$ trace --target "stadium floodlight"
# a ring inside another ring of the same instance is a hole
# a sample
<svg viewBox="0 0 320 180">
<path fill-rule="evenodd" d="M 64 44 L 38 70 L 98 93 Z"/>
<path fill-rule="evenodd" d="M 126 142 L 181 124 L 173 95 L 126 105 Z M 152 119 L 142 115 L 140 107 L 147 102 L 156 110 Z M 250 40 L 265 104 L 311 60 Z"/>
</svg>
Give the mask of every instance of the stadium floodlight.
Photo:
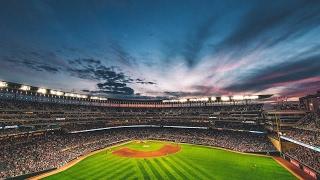
<svg viewBox="0 0 320 180">
<path fill-rule="evenodd" d="M 260 97 L 256 95 L 251 95 L 253 96 L 244 96 L 244 99 L 251 100 L 258 99 Z"/>
<path fill-rule="evenodd" d="M 107 98 L 99 97 L 93 96 L 89 98 L 92 100 L 107 100 Z"/>
<path fill-rule="evenodd" d="M 86 95 L 81 95 L 81 98 L 85 98 L 84 99 L 89 97 Z"/>
<path fill-rule="evenodd" d="M 38 88 L 37 92 L 42 94 L 46 94 L 47 93 L 47 89 L 43 88 Z"/>
<path fill-rule="evenodd" d="M 209 98 L 207 97 L 203 98 L 200 99 L 203 101 L 209 101 Z"/>
<path fill-rule="evenodd" d="M 50 94 L 54 95 L 61 96 L 64 94 L 63 92 L 54 90 L 50 90 Z"/>
<path fill-rule="evenodd" d="M 231 98 L 234 100 L 244 100 L 244 96 L 240 95 L 236 95 Z"/>
<path fill-rule="evenodd" d="M 68 97 L 76 97 L 76 94 L 70 93 L 65 93 L 65 96 Z"/>
<path fill-rule="evenodd" d="M 89 98 L 92 100 L 98 100 L 100 98 L 98 97 L 93 96 Z"/>
<path fill-rule="evenodd" d="M 209 119 L 217 119 L 217 117 L 215 116 L 209 116 Z"/>
<path fill-rule="evenodd" d="M 32 88 L 30 86 L 24 85 L 20 85 L 22 86 L 18 89 L 25 91 L 28 91 Z"/>
<path fill-rule="evenodd" d="M 184 103 L 182 102 L 187 102 L 189 100 L 185 99 L 179 99 L 179 102 Z"/>
<path fill-rule="evenodd" d="M 60 96 L 64 95 L 64 92 L 58 91 L 57 90 L 56 95 Z"/>
<path fill-rule="evenodd" d="M 178 100 L 164 100 L 161 102 L 166 103 L 170 103 L 181 102 Z"/>
<path fill-rule="evenodd" d="M 215 97 L 211 97 L 211 101 L 216 101 L 218 99 Z"/>
<path fill-rule="evenodd" d="M 206 97 L 204 98 L 197 98 L 189 99 L 189 101 L 194 102 L 202 102 L 207 101 L 210 99 Z"/>
<path fill-rule="evenodd" d="M 56 91 L 54 90 L 50 90 L 50 94 L 55 95 L 56 95 Z"/>
<path fill-rule="evenodd" d="M 8 85 L 6 82 L 0 81 L 0 88 L 5 87 L 9 86 Z"/>
<path fill-rule="evenodd" d="M 223 101 L 230 101 L 230 97 L 226 96 L 222 96 L 221 99 Z"/>
</svg>

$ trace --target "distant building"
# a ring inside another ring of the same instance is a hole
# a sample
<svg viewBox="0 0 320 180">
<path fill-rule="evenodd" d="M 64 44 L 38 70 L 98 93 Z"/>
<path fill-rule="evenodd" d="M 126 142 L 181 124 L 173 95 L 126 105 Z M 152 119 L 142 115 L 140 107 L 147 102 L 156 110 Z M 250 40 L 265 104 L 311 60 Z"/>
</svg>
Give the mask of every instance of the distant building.
<svg viewBox="0 0 320 180">
<path fill-rule="evenodd" d="M 316 94 L 312 95 L 308 95 L 299 99 L 301 104 L 303 104 L 305 107 L 307 111 L 309 111 L 317 113 L 319 116 L 320 114 L 320 89 Z"/>
</svg>

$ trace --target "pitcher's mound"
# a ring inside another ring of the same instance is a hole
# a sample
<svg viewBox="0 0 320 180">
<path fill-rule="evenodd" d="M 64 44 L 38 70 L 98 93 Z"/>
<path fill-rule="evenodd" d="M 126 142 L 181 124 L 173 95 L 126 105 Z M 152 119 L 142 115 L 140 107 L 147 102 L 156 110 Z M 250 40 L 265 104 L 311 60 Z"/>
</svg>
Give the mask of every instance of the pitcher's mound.
<svg viewBox="0 0 320 180">
<path fill-rule="evenodd" d="M 131 157 L 138 158 L 153 157 L 157 157 L 164 156 L 175 153 L 181 150 L 181 148 L 179 145 L 175 145 L 167 144 L 158 150 L 154 151 L 143 151 L 135 150 L 128 148 L 122 148 L 113 152 L 111 153 L 122 157 Z"/>
</svg>

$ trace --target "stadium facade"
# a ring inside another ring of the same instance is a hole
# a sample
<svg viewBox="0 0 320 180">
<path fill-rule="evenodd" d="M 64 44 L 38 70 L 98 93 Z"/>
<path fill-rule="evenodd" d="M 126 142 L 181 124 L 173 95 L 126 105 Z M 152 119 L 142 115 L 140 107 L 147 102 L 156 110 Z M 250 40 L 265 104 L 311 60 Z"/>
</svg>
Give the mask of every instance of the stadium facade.
<svg viewBox="0 0 320 180">
<path fill-rule="evenodd" d="M 34 151 L 43 152 L 47 147 L 43 145 L 53 146 L 51 161 L 46 164 L 40 164 L 41 159 L 36 159 L 34 163 L 38 163 L 38 167 L 30 167 L 28 161 L 23 161 L 14 166 L 10 160 L 4 158 L 0 161 L 5 163 L 8 167 L 1 167 L 1 178 L 11 177 L 40 172 L 59 167 L 82 154 L 99 149 L 118 141 L 139 138 L 151 138 L 216 146 L 243 152 L 279 155 L 290 162 L 299 169 L 315 179 L 320 177 L 320 173 L 319 112 L 305 105 L 310 104 L 310 97 L 301 99 L 301 107 L 276 106 L 271 110 L 265 110 L 263 102 L 273 95 L 259 95 L 208 97 L 170 100 L 143 100 L 115 99 L 67 92 L 1 81 L 0 86 L 0 139 L 4 145 L 1 156 L 12 159 L 21 156 L 26 159 L 33 158 L 33 151 L 20 155 L 26 148 L 31 148 L 40 143 Z M 90 143 L 88 145 L 74 146 L 73 141 Z M 63 142 L 66 146 L 53 143 L 57 140 Z M 16 149 L 16 154 L 9 153 L 11 149 Z M 105 139 L 98 142 L 93 141 L 98 138 Z M 312 100 L 314 106 L 320 106 Z M 73 151 L 78 153 L 72 155 Z"/>
</svg>

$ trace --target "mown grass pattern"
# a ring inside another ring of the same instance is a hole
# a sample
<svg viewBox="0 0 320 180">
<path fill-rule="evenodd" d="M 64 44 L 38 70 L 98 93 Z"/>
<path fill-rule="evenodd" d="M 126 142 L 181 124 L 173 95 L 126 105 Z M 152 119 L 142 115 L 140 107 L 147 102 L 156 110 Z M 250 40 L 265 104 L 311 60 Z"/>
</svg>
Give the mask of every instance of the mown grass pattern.
<svg viewBox="0 0 320 180">
<path fill-rule="evenodd" d="M 117 179 L 138 179 L 148 180 L 157 179 L 169 180 L 206 179 L 210 180 L 215 179 L 257 179 L 261 180 L 268 179 L 276 179 L 285 180 L 296 179 L 293 175 L 277 163 L 271 158 L 236 153 L 219 149 L 203 147 L 195 145 L 181 144 L 182 150 L 177 153 L 163 157 L 151 158 L 128 158 L 115 156 L 111 153 L 107 153 L 103 151 L 88 157 L 72 167 L 64 171 L 44 179 L 67 179 L 108 179 L 112 180 Z M 150 147 L 153 151 L 155 147 L 159 147 L 168 142 L 151 141 L 146 142 Z M 147 151 L 149 149 L 141 144 L 141 148 L 133 142 L 126 147 L 134 147 L 139 150 Z M 112 148 L 114 150 L 124 146 Z"/>
</svg>

